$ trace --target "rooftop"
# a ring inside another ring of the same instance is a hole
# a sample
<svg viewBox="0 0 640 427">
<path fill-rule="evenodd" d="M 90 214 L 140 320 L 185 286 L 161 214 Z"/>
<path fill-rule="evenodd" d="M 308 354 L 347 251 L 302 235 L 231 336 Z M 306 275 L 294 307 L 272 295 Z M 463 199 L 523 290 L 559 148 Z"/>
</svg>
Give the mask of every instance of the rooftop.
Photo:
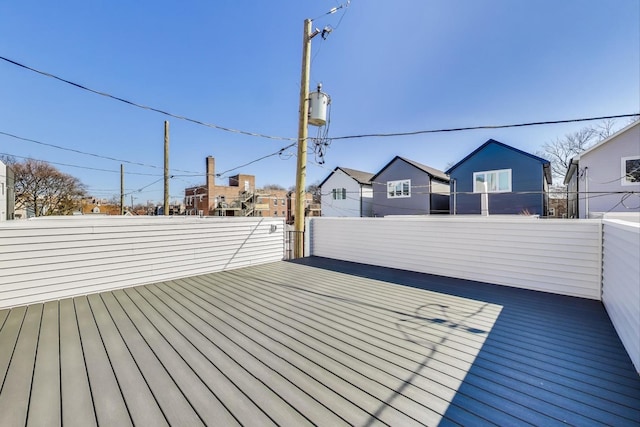
<svg viewBox="0 0 640 427">
<path fill-rule="evenodd" d="M 640 425 L 640 380 L 600 301 L 314 257 L 292 262 L 277 262 L 0 311 L 0 425 L 229 425 L 383 425 Z"/>
</svg>

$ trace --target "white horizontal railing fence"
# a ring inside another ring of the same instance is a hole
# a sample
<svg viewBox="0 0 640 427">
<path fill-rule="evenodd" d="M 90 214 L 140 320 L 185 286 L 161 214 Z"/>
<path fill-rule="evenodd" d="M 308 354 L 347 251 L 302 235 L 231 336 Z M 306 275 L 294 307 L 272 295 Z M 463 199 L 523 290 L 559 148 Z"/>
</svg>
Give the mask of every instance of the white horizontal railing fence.
<svg viewBox="0 0 640 427">
<path fill-rule="evenodd" d="M 635 223 L 616 220 L 603 220 L 603 302 L 620 338 L 631 358 L 637 371 L 640 372 L 640 223 Z"/>
<path fill-rule="evenodd" d="M 282 219 L 271 218 L 191 217 L 67 217 L 24 221 L 7 221 L 0 224 L 0 308 L 8 307 L 172 279 L 282 260 L 284 248 L 284 224 Z"/>
<path fill-rule="evenodd" d="M 600 300 L 601 295 L 601 265 L 602 243 L 601 220 L 543 220 L 526 218 L 418 217 L 392 217 L 388 218 L 314 218 L 309 221 L 310 255 L 319 256 L 433 274 Z"/>
</svg>

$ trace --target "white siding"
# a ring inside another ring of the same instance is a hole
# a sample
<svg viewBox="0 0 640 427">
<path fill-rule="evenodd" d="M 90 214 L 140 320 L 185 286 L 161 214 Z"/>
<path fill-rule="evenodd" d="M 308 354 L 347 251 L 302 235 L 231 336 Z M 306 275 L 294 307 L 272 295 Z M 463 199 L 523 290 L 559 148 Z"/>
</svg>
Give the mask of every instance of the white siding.
<svg viewBox="0 0 640 427">
<path fill-rule="evenodd" d="M 0 308 L 167 280 L 281 260 L 284 248 L 284 225 L 282 219 L 268 218 L 120 217 L 104 217 L 100 218 L 70 217 L 27 221 L 9 221 L 0 226 Z"/>
<path fill-rule="evenodd" d="M 640 372 L 640 224 L 614 220 L 603 220 L 603 302 L 620 338 L 631 358 L 637 371 Z"/>
<path fill-rule="evenodd" d="M 321 189 L 321 208 L 322 216 L 335 217 L 361 217 L 361 205 L 360 186 L 358 182 L 338 168 L 324 183 Z M 346 199 L 333 200 L 332 193 L 333 188 L 337 190 L 342 188 L 346 189 Z"/>
<path fill-rule="evenodd" d="M 5 221 L 7 218 L 7 199 L 8 195 L 7 178 L 7 168 L 5 164 L 0 160 L 0 221 Z"/>
<path fill-rule="evenodd" d="M 601 223 L 597 220 L 551 220 L 455 217 L 397 218 L 348 219 L 314 218 L 310 222 L 311 255 L 485 282 L 594 299 L 601 299 Z"/>
</svg>

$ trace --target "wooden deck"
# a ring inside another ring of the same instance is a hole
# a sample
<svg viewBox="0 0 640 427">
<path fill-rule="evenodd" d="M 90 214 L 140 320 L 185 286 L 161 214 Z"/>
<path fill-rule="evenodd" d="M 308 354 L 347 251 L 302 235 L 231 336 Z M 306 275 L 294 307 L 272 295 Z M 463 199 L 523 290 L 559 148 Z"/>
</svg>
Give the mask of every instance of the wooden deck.
<svg viewBox="0 0 640 427">
<path fill-rule="evenodd" d="M 64 426 L 327 425 L 640 425 L 640 380 L 599 302 L 311 257 L 297 262 L 281 262 L 0 311 L 0 426 Z"/>
</svg>

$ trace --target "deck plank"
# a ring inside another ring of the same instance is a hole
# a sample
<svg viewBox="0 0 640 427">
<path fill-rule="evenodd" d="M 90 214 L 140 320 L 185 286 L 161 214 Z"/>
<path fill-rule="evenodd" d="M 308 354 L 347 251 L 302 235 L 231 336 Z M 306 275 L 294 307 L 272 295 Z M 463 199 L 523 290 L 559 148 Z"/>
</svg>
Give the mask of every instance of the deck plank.
<svg viewBox="0 0 640 427">
<path fill-rule="evenodd" d="M 76 297 L 74 301 L 80 333 L 82 347 L 98 424 L 105 425 L 132 426 L 133 424 L 117 380 L 93 316 L 87 297 Z"/>
<path fill-rule="evenodd" d="M 0 309 L 0 330 L 1 330 L 4 324 L 4 322 L 8 316 L 10 312 L 10 310 L 8 309 Z"/>
<path fill-rule="evenodd" d="M 0 426 L 53 425 L 77 426 L 106 425 L 399 425 L 640 425 L 640 380 L 600 302 L 328 259 L 312 258 L 261 265 L 0 311 Z"/>
<path fill-rule="evenodd" d="M 12 309 L 8 315 L 0 332 L 0 392 L 3 390 L 7 372 L 12 359 L 19 334 L 26 312 L 27 307 L 23 306 Z"/>
<path fill-rule="evenodd" d="M 262 424 L 268 423 L 305 425 L 309 422 L 285 400 L 249 372 L 246 368 L 259 361 L 249 358 L 246 349 L 235 347 L 229 338 L 219 333 L 214 333 L 215 329 L 208 323 L 192 314 L 193 305 L 183 300 L 180 306 L 174 295 L 157 291 L 165 286 L 160 284 L 158 287 L 140 289 L 142 296 L 162 313 L 168 315 L 172 312 L 181 312 L 183 318 L 173 324 L 193 346 L 223 373 L 232 386 L 228 387 L 226 392 L 220 394 L 219 398 L 239 419 L 240 423 L 254 422 Z M 238 389 L 234 394 L 233 389 Z"/>
<path fill-rule="evenodd" d="M 215 369 L 211 369 L 211 365 L 186 341 L 167 319 L 163 318 L 148 302 L 143 299 L 135 289 L 126 289 L 114 293 L 142 334 L 168 370 L 205 424 L 238 425 L 239 423 L 215 395 L 216 388 L 228 389 L 230 386 L 224 377 Z"/>
<path fill-rule="evenodd" d="M 63 426 L 81 427 L 85 426 L 89 427 L 98 425 L 93 404 L 91 391 L 80 336 L 75 307 L 73 300 L 69 298 L 59 301 L 59 329 L 61 392 L 62 402 L 61 406 Z"/>
<path fill-rule="evenodd" d="M 104 304 L 100 295 L 94 294 L 87 297 L 92 312 L 99 332 L 118 383 L 122 396 L 126 403 L 129 414 L 134 425 L 168 426 L 167 420 L 150 390 L 147 383 L 120 334 Z"/>
<path fill-rule="evenodd" d="M 369 363 L 365 363 L 366 353 L 360 349 L 347 345 L 346 341 L 341 342 L 331 337 L 332 328 L 319 328 L 315 331 L 304 328 L 304 316 L 291 317 L 289 325 L 285 316 L 274 316 L 278 311 L 272 307 L 264 308 L 259 304 L 252 304 L 246 287 L 242 286 L 243 296 L 223 291 L 222 286 L 216 286 L 215 299 L 235 307 L 239 320 L 252 325 L 273 339 L 283 343 L 292 350 L 316 364 L 329 367 L 333 371 L 342 369 L 344 379 L 351 383 L 368 390 L 380 389 L 377 394 L 381 401 L 388 401 L 385 396 L 392 396 L 393 407 L 427 424 L 437 423 L 448 404 L 436 393 L 444 388 L 439 384 L 428 380 L 419 373 L 427 363 L 414 364 L 410 369 L 398 370 L 395 377 L 387 372 L 392 368 L 388 360 L 372 357 L 368 359 Z M 418 400 L 427 397 L 431 398 L 429 408 L 421 406 Z M 241 286 L 235 286 L 227 279 L 224 283 L 237 289 Z M 263 298 L 261 304 L 269 304 L 268 298 Z M 445 388 L 447 394 L 453 395 L 453 390 Z"/>
<path fill-rule="evenodd" d="M 232 335 L 242 347 L 260 354 L 260 358 L 269 360 L 269 363 L 277 363 L 284 355 L 286 364 L 278 371 L 297 384 L 305 384 L 300 387 L 308 393 L 313 393 L 326 405 L 331 405 L 341 417 L 349 420 L 357 425 L 366 423 L 371 419 L 377 419 L 384 423 L 408 425 L 417 425 L 419 422 L 391 406 L 384 405 L 384 401 L 375 396 L 381 394 L 375 385 L 363 378 L 358 378 L 372 388 L 364 388 L 349 381 L 357 379 L 351 372 L 338 365 L 328 367 L 310 360 L 286 345 L 272 338 L 269 333 L 256 329 L 256 325 L 244 323 L 238 316 L 237 307 L 233 305 L 221 308 L 218 301 L 207 301 L 207 297 L 202 292 L 192 288 L 194 302 L 204 303 L 203 312 L 213 314 L 223 321 L 217 325 L 228 336 Z M 356 407 L 366 412 L 357 417 Z M 315 384 L 308 384 L 311 379 Z M 322 389 L 326 393 L 319 393 Z"/>
<path fill-rule="evenodd" d="M 0 394 L 0 426 L 21 426 L 26 424 L 31 387 L 42 314 L 43 304 L 35 304 L 28 306 L 15 347 L 15 355 L 12 359 L 7 371 L 4 385 Z"/>
<path fill-rule="evenodd" d="M 62 421 L 61 415 L 60 394 L 59 321 L 58 301 L 44 303 L 40 333 L 35 364 L 28 416 L 28 426 L 52 427 L 61 425 Z"/>
<path fill-rule="evenodd" d="M 144 339 L 114 296 L 112 292 L 102 294 L 102 298 L 125 342 L 155 397 L 168 421 L 171 426 L 182 426 L 186 427 L 204 425 L 203 422 L 160 361 L 153 352 L 149 344 Z"/>
</svg>

